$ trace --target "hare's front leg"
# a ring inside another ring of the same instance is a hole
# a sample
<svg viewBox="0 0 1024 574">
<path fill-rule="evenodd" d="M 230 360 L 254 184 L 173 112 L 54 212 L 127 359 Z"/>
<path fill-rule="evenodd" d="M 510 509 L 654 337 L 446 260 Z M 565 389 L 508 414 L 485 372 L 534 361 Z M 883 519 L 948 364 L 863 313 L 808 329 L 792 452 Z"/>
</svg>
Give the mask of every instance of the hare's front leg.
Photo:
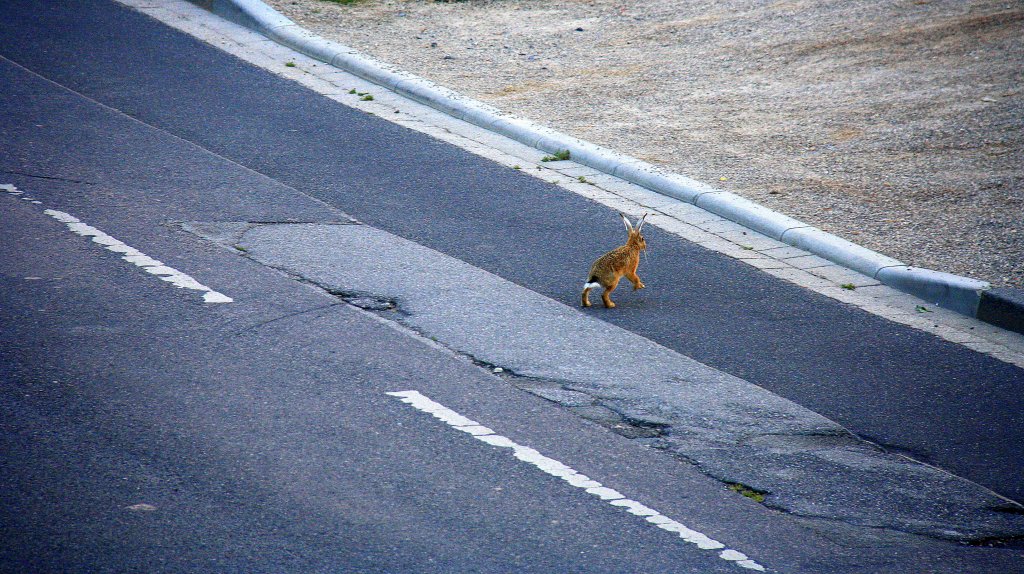
<svg viewBox="0 0 1024 574">
<path fill-rule="evenodd" d="M 645 286 L 640 279 L 634 270 L 626 274 L 627 279 L 633 284 L 633 289 L 634 291 L 645 288 Z"/>
</svg>

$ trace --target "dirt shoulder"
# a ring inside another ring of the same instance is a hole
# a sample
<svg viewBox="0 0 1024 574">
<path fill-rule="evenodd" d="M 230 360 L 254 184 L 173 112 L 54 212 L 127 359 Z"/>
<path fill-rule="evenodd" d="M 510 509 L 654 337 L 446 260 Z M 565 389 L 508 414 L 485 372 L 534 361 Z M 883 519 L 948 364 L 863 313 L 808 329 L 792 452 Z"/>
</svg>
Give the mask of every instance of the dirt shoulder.
<svg viewBox="0 0 1024 574">
<path fill-rule="evenodd" d="M 679 2 L 660 0 L 632 3 L 609 0 L 509 0 L 456 2 L 365 0 L 345 5 L 323 0 L 269 0 L 269 4 L 311 31 L 506 111 L 726 189 L 865 246 L 912 264 L 987 280 L 998 286 L 1024 286 L 1024 2 L 934 0 L 821 2 L 797 0 L 766 4 L 749 0 Z"/>
</svg>

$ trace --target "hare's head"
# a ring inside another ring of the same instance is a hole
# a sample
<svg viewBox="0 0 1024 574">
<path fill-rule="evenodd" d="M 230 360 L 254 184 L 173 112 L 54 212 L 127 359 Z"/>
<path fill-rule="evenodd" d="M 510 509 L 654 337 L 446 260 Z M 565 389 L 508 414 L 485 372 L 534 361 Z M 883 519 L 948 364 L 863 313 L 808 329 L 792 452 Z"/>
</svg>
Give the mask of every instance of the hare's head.
<svg viewBox="0 0 1024 574">
<path fill-rule="evenodd" d="M 620 214 L 627 229 L 628 235 L 627 246 L 642 251 L 647 247 L 645 239 L 641 232 L 647 214 L 643 215 L 635 228 L 625 215 L 620 213 Z"/>
</svg>

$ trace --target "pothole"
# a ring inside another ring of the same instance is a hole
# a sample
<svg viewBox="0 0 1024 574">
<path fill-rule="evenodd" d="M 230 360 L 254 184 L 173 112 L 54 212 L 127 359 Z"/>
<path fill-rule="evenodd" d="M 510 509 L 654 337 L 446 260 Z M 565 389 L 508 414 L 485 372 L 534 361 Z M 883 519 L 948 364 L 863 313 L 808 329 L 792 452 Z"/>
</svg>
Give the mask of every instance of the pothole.
<svg viewBox="0 0 1024 574">
<path fill-rule="evenodd" d="M 378 312 L 387 311 L 397 311 L 399 307 L 397 300 L 393 298 L 369 293 L 332 289 L 325 289 L 328 293 L 352 305 L 365 310 Z"/>
<path fill-rule="evenodd" d="M 742 483 L 726 483 L 729 490 L 736 492 L 747 498 L 759 503 L 764 503 L 768 493 L 764 491 L 760 491 Z"/>
</svg>

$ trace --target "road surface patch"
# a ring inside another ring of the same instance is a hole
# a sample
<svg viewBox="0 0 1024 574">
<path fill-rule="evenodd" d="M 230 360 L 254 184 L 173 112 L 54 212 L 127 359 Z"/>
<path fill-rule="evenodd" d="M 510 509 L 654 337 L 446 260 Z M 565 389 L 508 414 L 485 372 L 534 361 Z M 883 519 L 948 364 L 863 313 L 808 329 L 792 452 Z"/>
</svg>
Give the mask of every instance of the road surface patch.
<svg viewBox="0 0 1024 574">
<path fill-rule="evenodd" d="M 719 557 L 750 570 L 765 571 L 764 567 L 740 552 L 732 549 L 726 549 L 724 544 L 686 526 L 616 491 L 556 460 L 545 456 L 533 448 L 519 444 L 504 436 L 495 433 L 491 429 L 456 412 L 414 390 L 387 392 L 403 402 L 444 422 L 453 428 L 469 434 L 478 440 L 497 447 L 511 449 L 516 458 L 591 494 L 612 505 L 641 518 L 661 529 L 675 534 L 685 541 L 694 544 L 702 550 L 720 550 Z"/>
</svg>

